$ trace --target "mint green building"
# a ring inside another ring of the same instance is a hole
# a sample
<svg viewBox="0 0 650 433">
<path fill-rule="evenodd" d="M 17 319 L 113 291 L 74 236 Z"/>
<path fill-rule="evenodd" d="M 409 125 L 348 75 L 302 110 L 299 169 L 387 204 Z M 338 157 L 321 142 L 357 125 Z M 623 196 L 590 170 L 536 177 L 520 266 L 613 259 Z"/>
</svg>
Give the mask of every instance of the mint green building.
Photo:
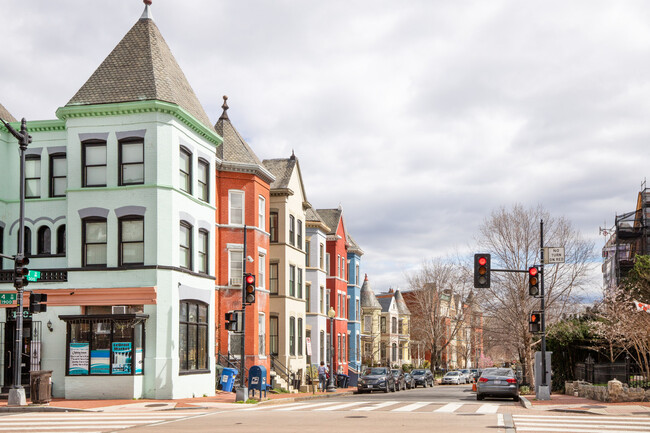
<svg viewBox="0 0 650 433">
<path fill-rule="evenodd" d="M 41 281 L 30 283 L 26 290 L 47 294 L 47 311 L 26 316 L 22 384 L 28 384 L 29 370 L 52 370 L 53 396 L 69 398 L 145 398 L 168 399 L 215 394 L 215 259 L 215 191 L 216 149 L 222 142 L 146 8 L 142 16 L 75 95 L 57 111 L 55 120 L 31 120 L 28 113 L 15 113 L 28 118 L 28 129 L 33 138 L 26 155 L 26 210 L 25 249 L 30 258 L 30 269 L 41 271 Z M 19 207 L 19 156 L 17 142 L 4 128 L 0 128 L 0 252 L 12 256 L 17 250 Z M 12 350 L 15 304 L 0 307 L 0 343 L 3 354 L 0 369 L 0 382 L 5 389 L 13 383 L 12 366 L 6 353 Z M 13 262 L 3 259 L 0 268 L 0 294 L 15 293 L 12 283 Z M 18 129 L 20 123 L 0 104 L 0 116 Z"/>
</svg>

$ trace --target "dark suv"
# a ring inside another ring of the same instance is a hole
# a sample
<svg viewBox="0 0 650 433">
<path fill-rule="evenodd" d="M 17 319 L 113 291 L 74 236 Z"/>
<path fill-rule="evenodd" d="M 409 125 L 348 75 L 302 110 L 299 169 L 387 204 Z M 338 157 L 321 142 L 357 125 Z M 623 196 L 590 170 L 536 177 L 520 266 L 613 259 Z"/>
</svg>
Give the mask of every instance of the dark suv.
<svg viewBox="0 0 650 433">
<path fill-rule="evenodd" d="M 426 387 L 433 386 L 435 381 L 432 372 L 428 369 L 417 369 L 410 372 L 415 381 L 415 387 L 420 386 Z"/>
<path fill-rule="evenodd" d="M 398 391 L 407 389 L 406 381 L 404 373 L 402 369 L 394 369 L 393 368 L 392 373 L 395 379 L 396 387 Z"/>
<path fill-rule="evenodd" d="M 386 393 L 390 391 L 395 392 L 396 390 L 396 383 L 393 375 L 388 367 L 372 367 L 366 369 L 358 381 L 358 393 L 371 392 L 374 390 L 381 390 Z"/>
</svg>

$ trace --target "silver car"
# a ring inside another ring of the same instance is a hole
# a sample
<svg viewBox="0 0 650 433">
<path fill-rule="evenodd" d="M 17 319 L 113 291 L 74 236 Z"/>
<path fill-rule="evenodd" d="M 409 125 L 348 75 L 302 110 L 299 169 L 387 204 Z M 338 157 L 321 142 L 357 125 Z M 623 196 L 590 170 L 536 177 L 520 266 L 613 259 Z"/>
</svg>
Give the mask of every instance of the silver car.
<svg viewBox="0 0 650 433">
<path fill-rule="evenodd" d="M 464 375 L 459 371 L 450 371 L 444 375 L 442 379 L 441 384 L 457 384 L 466 383 Z"/>
<path fill-rule="evenodd" d="M 511 398 L 515 401 L 519 401 L 519 388 L 517 379 L 513 370 L 509 368 L 496 368 L 492 369 L 485 369 L 477 383 L 477 400 L 483 400 L 486 396 Z"/>
</svg>

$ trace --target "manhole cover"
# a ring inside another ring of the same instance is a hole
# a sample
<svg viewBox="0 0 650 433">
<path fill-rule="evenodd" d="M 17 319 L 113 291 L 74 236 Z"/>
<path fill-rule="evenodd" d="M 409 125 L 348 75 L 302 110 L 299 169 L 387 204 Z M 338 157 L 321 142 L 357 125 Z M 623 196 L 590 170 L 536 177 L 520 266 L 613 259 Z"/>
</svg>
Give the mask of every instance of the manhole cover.
<svg viewBox="0 0 650 433">
<path fill-rule="evenodd" d="M 362 419 L 367 418 L 367 416 L 346 416 L 345 418 Z"/>
<path fill-rule="evenodd" d="M 165 403 L 154 403 L 152 404 L 148 404 L 144 406 L 146 407 L 160 407 L 167 406 L 167 404 Z"/>
</svg>

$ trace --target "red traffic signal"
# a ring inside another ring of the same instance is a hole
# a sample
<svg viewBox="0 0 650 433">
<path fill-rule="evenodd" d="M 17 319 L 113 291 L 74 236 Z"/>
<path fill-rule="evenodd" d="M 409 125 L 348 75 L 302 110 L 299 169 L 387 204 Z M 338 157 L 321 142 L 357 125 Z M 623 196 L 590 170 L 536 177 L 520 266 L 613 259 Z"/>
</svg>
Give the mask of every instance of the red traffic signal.
<svg viewBox="0 0 650 433">
<path fill-rule="evenodd" d="M 528 268 L 529 277 L 528 282 L 529 280 L 529 295 L 536 297 L 540 295 L 539 276 L 539 269 L 535 266 Z"/>
<path fill-rule="evenodd" d="M 490 288 L 490 254 L 475 254 L 474 259 L 474 288 Z"/>
<path fill-rule="evenodd" d="M 529 331 L 532 333 L 540 333 L 542 330 L 542 325 L 543 313 L 540 311 L 533 311 L 530 316 L 529 325 Z"/>
<path fill-rule="evenodd" d="M 254 303 L 255 301 L 256 290 L 255 285 L 255 279 L 256 281 L 255 275 L 251 274 L 245 274 L 244 278 L 245 284 L 244 295 L 245 293 L 245 303 L 250 304 Z"/>
</svg>

